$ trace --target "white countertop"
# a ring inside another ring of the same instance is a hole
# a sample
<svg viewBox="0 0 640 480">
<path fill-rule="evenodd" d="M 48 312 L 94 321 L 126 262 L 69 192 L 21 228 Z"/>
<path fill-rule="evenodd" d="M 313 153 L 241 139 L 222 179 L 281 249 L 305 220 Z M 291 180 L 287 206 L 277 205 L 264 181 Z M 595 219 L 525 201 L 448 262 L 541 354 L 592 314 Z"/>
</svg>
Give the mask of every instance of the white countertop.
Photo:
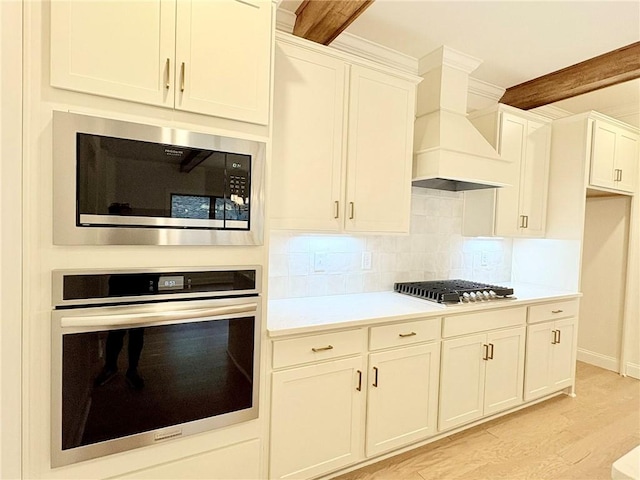
<svg viewBox="0 0 640 480">
<path fill-rule="evenodd" d="M 426 317 L 465 313 L 484 309 L 497 308 L 548 301 L 567 299 L 579 297 L 581 293 L 525 284 L 503 284 L 514 288 L 514 299 L 497 300 L 472 304 L 443 305 L 394 292 L 381 292 L 272 300 L 268 301 L 267 326 L 269 337 L 275 337 L 296 334 L 317 332 L 330 329 L 360 326 L 384 322 L 407 320 Z"/>
</svg>

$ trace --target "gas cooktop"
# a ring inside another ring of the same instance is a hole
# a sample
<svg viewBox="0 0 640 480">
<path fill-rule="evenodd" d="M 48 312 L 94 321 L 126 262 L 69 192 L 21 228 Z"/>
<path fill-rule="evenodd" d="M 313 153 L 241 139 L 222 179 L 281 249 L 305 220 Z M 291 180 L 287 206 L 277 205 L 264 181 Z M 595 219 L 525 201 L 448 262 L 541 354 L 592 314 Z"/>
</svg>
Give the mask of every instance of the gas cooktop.
<svg viewBox="0 0 640 480">
<path fill-rule="evenodd" d="M 514 291 L 512 288 L 469 281 L 455 279 L 453 280 L 448 280 L 394 283 L 394 290 L 397 292 L 440 303 L 475 303 L 499 299 L 503 299 L 513 295 Z"/>
</svg>

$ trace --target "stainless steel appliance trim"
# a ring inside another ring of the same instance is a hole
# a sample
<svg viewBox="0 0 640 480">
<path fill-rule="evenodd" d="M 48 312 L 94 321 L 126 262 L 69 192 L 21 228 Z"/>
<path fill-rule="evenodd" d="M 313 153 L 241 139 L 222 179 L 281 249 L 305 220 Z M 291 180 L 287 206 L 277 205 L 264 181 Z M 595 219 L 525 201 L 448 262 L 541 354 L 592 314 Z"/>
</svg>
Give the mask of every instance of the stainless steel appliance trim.
<svg viewBox="0 0 640 480">
<path fill-rule="evenodd" d="M 181 429 L 183 436 L 204 432 L 258 418 L 259 412 L 260 368 L 261 308 L 259 301 L 256 311 L 249 316 L 255 317 L 254 336 L 253 392 L 251 408 L 204 419 L 163 428 L 130 436 L 66 450 L 62 450 L 61 426 L 62 418 L 62 336 L 66 334 L 104 330 L 105 326 L 62 328 L 60 320 L 63 316 L 69 316 L 69 311 L 57 310 L 52 311 L 52 352 L 51 411 L 51 464 L 53 468 L 153 444 L 159 441 L 169 441 L 175 437 L 164 438 L 163 432 Z M 168 302 L 159 304 L 126 306 L 90 307 L 73 310 L 77 316 L 117 314 L 129 314 L 133 315 L 151 311 L 173 310 L 180 311 L 182 307 L 187 310 L 254 303 L 256 298 L 236 298 L 234 299 L 213 299 L 200 301 Z M 224 316 L 225 319 L 247 316 L 245 312 Z M 155 437 L 160 433 L 160 438 Z"/>
<path fill-rule="evenodd" d="M 108 303 L 125 303 L 138 302 L 145 300 L 178 300 L 194 298 L 251 295 L 258 295 L 262 290 L 262 267 L 258 265 L 213 267 L 209 266 L 201 267 L 166 267 L 131 269 L 122 269 L 115 271 L 111 269 L 64 269 L 52 271 L 52 306 L 59 306 L 94 305 Z M 63 295 L 63 279 L 65 275 L 83 275 L 125 273 L 162 273 L 183 271 L 184 273 L 206 271 L 232 271 L 235 270 L 256 270 L 255 289 L 226 291 L 182 293 L 172 293 L 148 296 L 127 296 L 111 298 L 64 300 Z"/>
<path fill-rule="evenodd" d="M 141 124 L 60 111 L 53 111 L 53 242 L 57 245 L 262 245 L 264 241 L 264 175 L 266 148 L 265 142 L 201 133 L 175 128 Z M 76 136 L 78 132 L 174 145 L 227 151 L 242 154 L 252 155 L 250 218 L 251 230 L 210 230 L 206 229 L 135 227 L 131 226 L 89 227 L 76 225 Z"/>
<path fill-rule="evenodd" d="M 170 227 L 217 228 L 224 228 L 224 220 L 206 219 L 168 218 L 145 217 L 135 216 L 99 215 L 81 214 L 79 218 L 81 226 L 90 225 L 118 225 Z M 243 227 L 247 228 L 247 221 Z"/>
</svg>

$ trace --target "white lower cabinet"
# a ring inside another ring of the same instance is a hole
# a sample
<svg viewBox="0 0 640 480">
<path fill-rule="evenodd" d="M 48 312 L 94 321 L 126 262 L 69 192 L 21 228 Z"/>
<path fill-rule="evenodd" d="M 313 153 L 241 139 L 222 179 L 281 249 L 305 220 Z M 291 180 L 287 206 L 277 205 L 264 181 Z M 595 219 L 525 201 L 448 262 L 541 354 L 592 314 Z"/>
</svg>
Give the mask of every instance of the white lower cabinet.
<svg viewBox="0 0 640 480">
<path fill-rule="evenodd" d="M 439 369 L 440 342 L 369 354 L 369 374 L 367 408 L 366 443 L 366 455 L 370 457 L 427 437 L 436 433 L 438 379 Z"/>
<path fill-rule="evenodd" d="M 522 396 L 525 350 L 525 326 L 467 336 L 442 341 L 442 357 L 438 429 L 442 431 L 461 425 L 491 414 L 522 404 Z"/>
<path fill-rule="evenodd" d="M 362 448 L 364 409 L 366 392 L 364 384 L 365 360 L 363 354 L 277 371 L 272 374 L 271 447 L 270 478 L 311 478 L 356 462 L 362 458 Z M 318 335 L 320 342 L 307 349 L 313 353 L 318 353 L 321 361 L 324 354 L 336 355 L 340 339 L 345 332 L 329 335 Z M 286 349 L 296 350 L 299 344 L 295 341 L 284 340 Z M 304 337 L 300 339 L 300 345 L 310 345 L 309 340 L 315 337 Z"/>
<path fill-rule="evenodd" d="M 560 320 L 529 325 L 527 336 L 527 352 L 524 400 L 527 401 L 535 399 L 573 385 L 575 374 L 575 361 L 576 357 L 575 344 L 577 329 L 575 317 L 570 317 Z"/>
</svg>

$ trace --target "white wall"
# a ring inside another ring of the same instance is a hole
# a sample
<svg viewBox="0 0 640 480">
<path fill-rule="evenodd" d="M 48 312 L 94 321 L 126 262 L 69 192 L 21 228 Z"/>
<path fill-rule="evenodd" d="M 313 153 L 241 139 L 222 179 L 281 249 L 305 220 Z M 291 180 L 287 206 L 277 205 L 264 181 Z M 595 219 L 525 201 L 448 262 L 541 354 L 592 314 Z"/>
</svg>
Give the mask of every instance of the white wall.
<svg viewBox="0 0 640 480">
<path fill-rule="evenodd" d="M 22 152 L 22 3 L 17 1 L 1 1 L 0 6 L 0 109 L 0 210 L 2 221 L 0 225 L 0 479 L 21 478 L 21 347 L 21 329 L 22 325 L 21 306 L 22 279 L 21 264 L 21 219 L 22 191 L 21 186 Z"/>
<path fill-rule="evenodd" d="M 270 298 L 288 298 L 392 290 L 394 282 L 454 278 L 497 283 L 509 281 L 511 276 L 511 239 L 483 239 L 465 238 L 461 234 L 463 194 L 414 187 L 412 191 L 410 235 L 321 235 L 276 231 L 270 232 L 269 285 Z M 362 259 L 365 253 L 371 253 L 371 269 L 364 269 Z"/>
<path fill-rule="evenodd" d="M 587 198 L 586 206 L 581 286 L 583 294 L 578 339 L 578 359 L 614 371 L 619 371 L 621 351 L 627 265 L 627 258 L 630 198 L 624 196 Z"/>
</svg>

